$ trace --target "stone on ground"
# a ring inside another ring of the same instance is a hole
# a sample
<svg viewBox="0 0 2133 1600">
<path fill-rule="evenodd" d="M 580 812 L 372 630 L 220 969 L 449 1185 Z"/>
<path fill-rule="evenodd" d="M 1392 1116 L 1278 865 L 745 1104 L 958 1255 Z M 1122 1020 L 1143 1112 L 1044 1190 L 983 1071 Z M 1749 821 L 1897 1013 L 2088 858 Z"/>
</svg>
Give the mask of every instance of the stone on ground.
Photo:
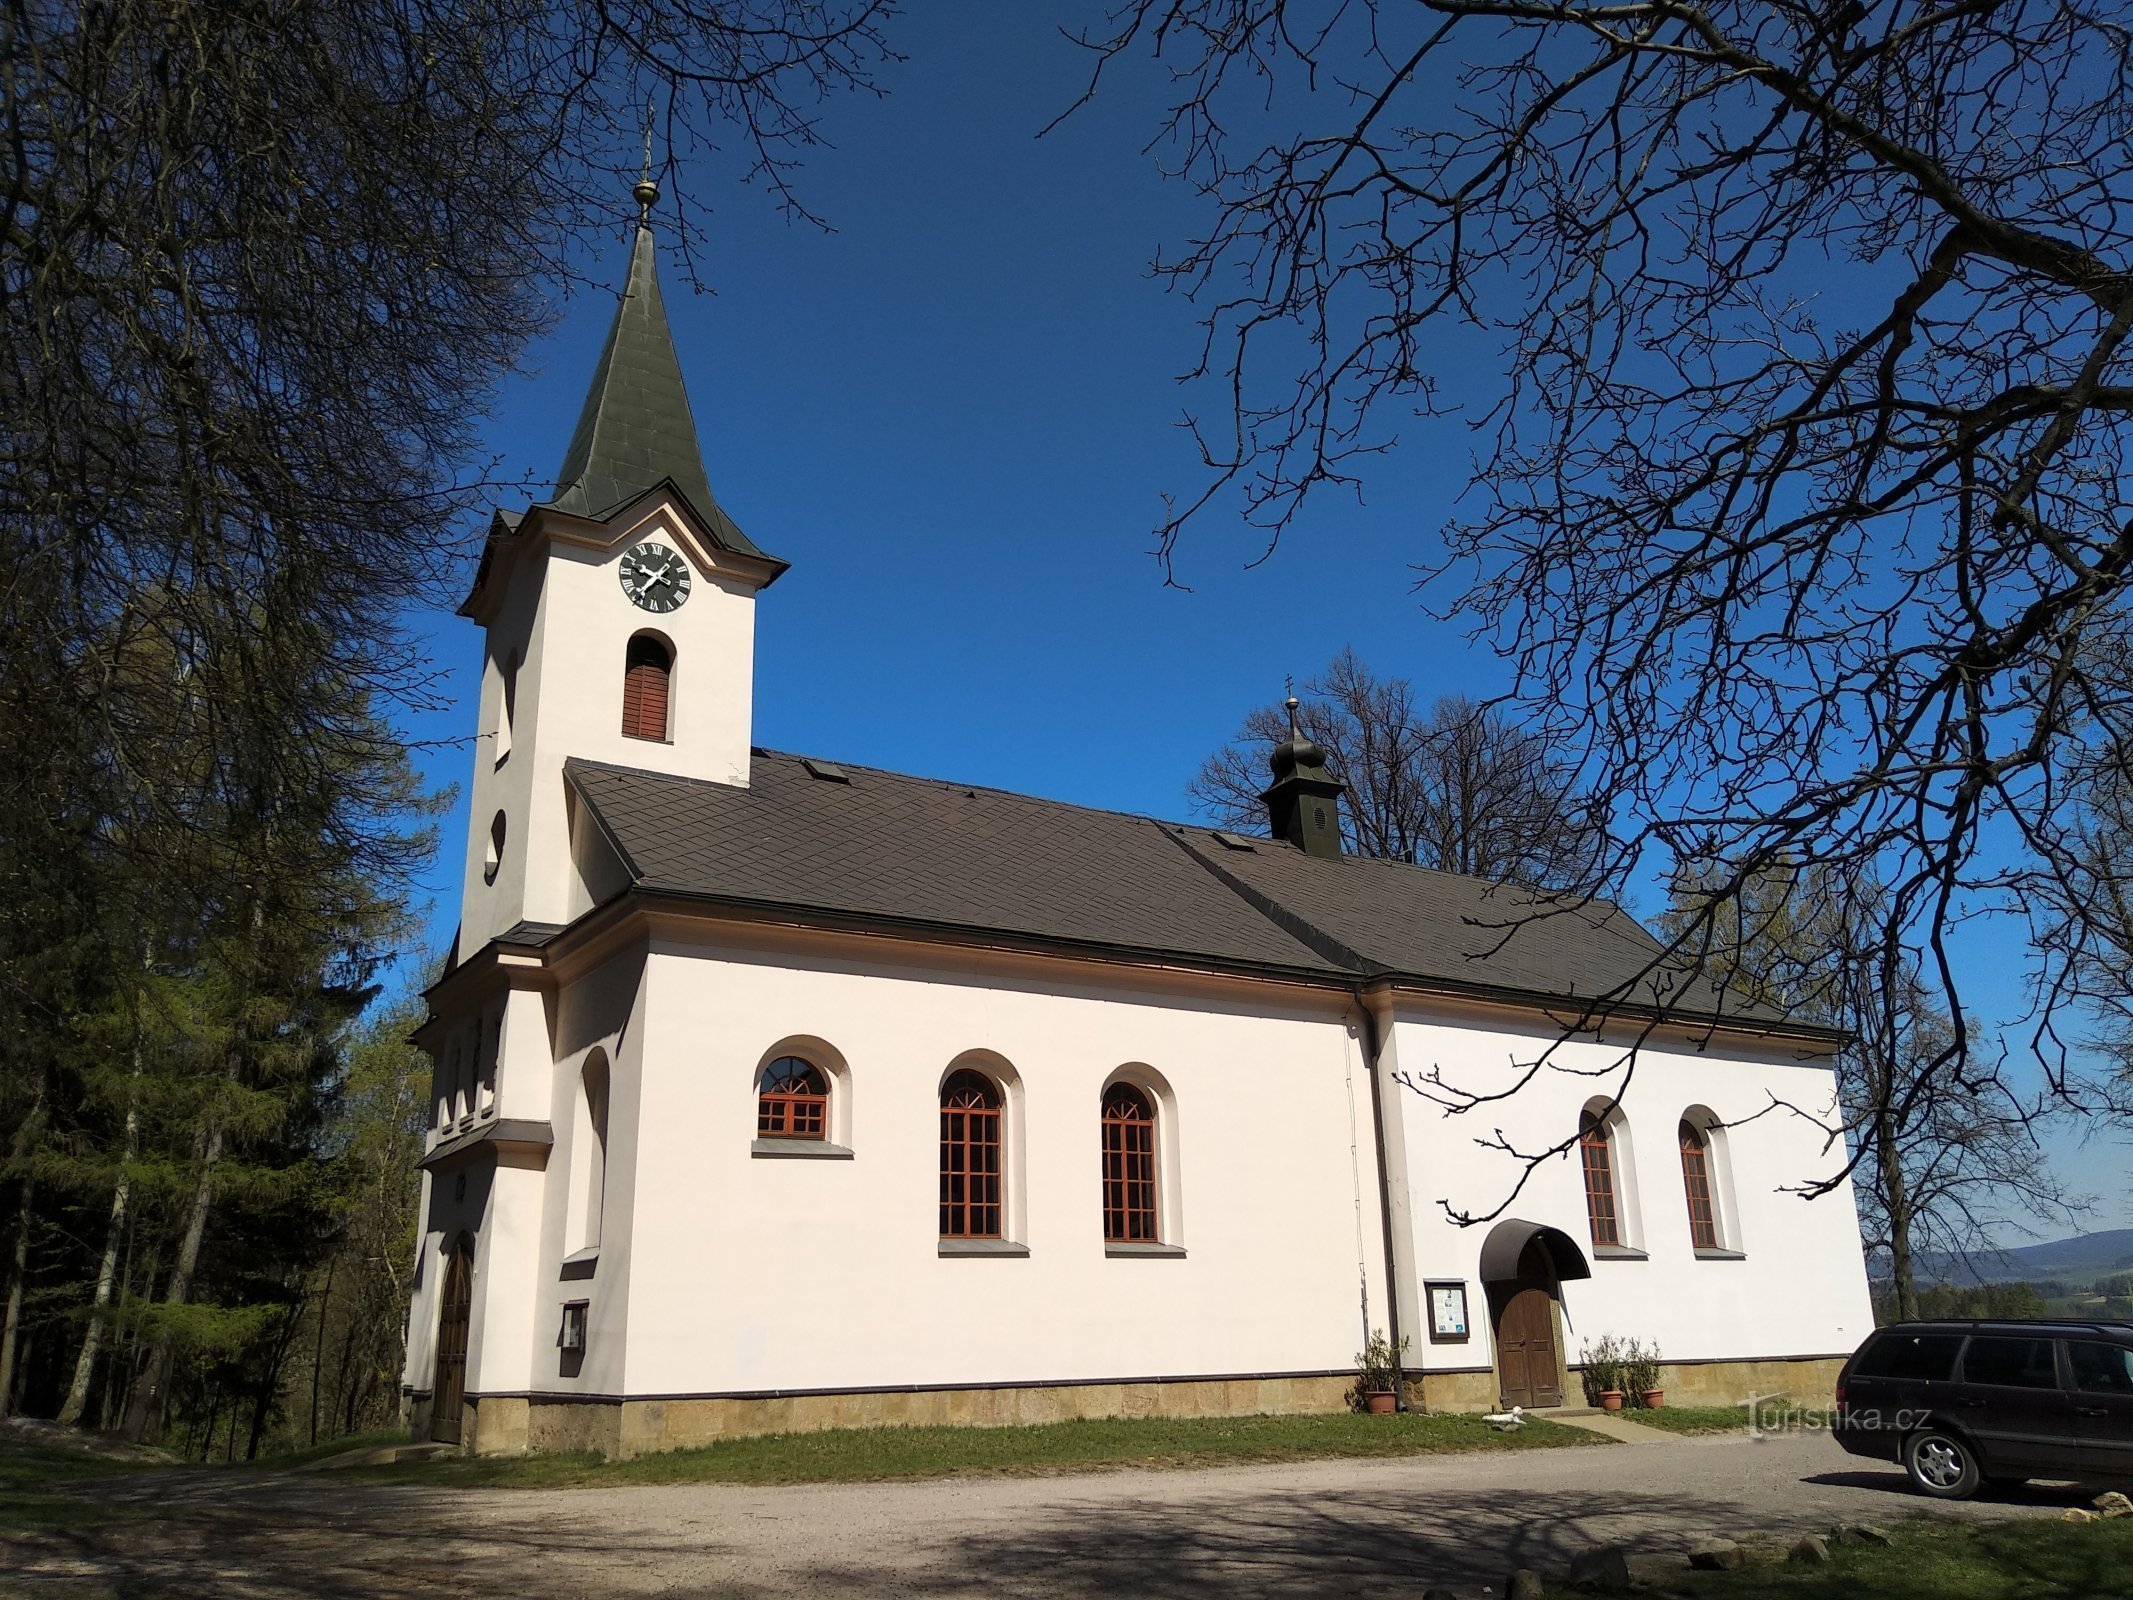
<svg viewBox="0 0 2133 1600">
<path fill-rule="evenodd" d="M 1842 1542 L 1869 1544 L 1885 1547 L 1892 1545 L 1891 1535 L 1884 1529 L 1872 1524 L 1839 1524 L 1835 1531 L 1837 1539 Z"/>
<path fill-rule="evenodd" d="M 2069 1508 L 2061 1514 L 2060 1521 L 2075 1524 L 2091 1523 L 2099 1520 L 2095 1512 L 2079 1508 Z"/>
<path fill-rule="evenodd" d="M 1831 1558 L 1828 1542 L 1819 1535 L 1809 1534 L 1804 1536 L 1793 1545 L 1788 1554 L 1788 1561 L 1803 1565 L 1828 1563 Z"/>
<path fill-rule="evenodd" d="M 1607 1545 L 1583 1552 L 1573 1560 L 1570 1571 L 1570 1582 L 1580 1587 L 1603 1588 L 1627 1587 L 1631 1581 L 1628 1551 L 1618 1545 Z"/>
<path fill-rule="evenodd" d="M 2090 1503 L 2104 1518 L 2120 1518 L 2133 1516 L 2133 1501 L 2123 1492 L 2111 1491 L 2099 1495 Z"/>
<path fill-rule="evenodd" d="M 1526 1569 L 1518 1569 L 1511 1574 L 1506 1586 L 1506 1600 L 1544 1600 L 1545 1591 L 1540 1577 L 1533 1571 Z"/>
<path fill-rule="evenodd" d="M 1740 1544 L 1726 1540 L 1715 1540 L 1696 1546 L 1689 1551 L 1688 1562 L 1692 1568 L 1709 1571 L 1730 1571 L 1739 1569 L 1745 1562 L 1746 1553 Z"/>
</svg>

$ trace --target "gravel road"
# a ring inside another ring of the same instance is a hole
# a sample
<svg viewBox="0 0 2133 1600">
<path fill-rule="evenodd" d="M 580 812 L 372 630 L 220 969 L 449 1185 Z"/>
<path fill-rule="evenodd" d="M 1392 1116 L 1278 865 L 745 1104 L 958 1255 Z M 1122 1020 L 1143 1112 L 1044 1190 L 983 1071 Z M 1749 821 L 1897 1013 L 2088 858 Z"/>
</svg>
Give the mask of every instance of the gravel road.
<svg viewBox="0 0 2133 1600">
<path fill-rule="evenodd" d="M 1785 1534 L 1843 1521 L 1893 1521 L 1925 1507 L 1897 1472 L 1846 1456 L 1825 1437 L 1684 1439 L 1659 1445 L 1217 1469 L 783 1488 L 700 1486 L 448 1493 L 309 1476 L 178 1475 L 111 1485 L 101 1496 L 154 1507 L 153 1518 L 0 1546 L 0 1591 L 60 1599 L 166 1594 L 323 1600 L 416 1594 L 551 1600 L 579 1596 L 992 1596 L 1321 1597 L 1417 1596 L 1426 1582 L 1478 1596 L 1516 1565 L 1559 1573 L 1578 1550 L 1607 1540 L 1665 1549 L 1711 1535 Z M 2072 1489 L 2030 1488 L 1967 1504 L 1960 1515 L 2051 1515 L 2080 1499 Z"/>
</svg>

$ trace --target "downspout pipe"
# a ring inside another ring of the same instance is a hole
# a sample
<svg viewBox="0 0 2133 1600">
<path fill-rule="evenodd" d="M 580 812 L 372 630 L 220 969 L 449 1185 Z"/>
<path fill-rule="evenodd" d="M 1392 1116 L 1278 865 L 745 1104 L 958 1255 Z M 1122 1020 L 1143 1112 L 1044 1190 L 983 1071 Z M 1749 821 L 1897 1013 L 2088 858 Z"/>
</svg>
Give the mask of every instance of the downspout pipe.
<svg viewBox="0 0 2133 1600">
<path fill-rule="evenodd" d="M 1396 1410 L 1409 1411 L 1405 1377 L 1405 1360 L 1400 1319 L 1400 1287 L 1397 1277 L 1397 1250 L 1394 1236 L 1384 1096 L 1379 1063 L 1383 1043 L 1378 1018 L 1372 1003 L 1373 992 L 1382 998 L 1383 987 L 1358 983 L 1353 991 L 1360 1014 L 1361 1039 L 1369 1081 L 1387 1304 L 1387 1333 L 1395 1351 L 1399 1377 L 1394 1389 Z"/>
</svg>

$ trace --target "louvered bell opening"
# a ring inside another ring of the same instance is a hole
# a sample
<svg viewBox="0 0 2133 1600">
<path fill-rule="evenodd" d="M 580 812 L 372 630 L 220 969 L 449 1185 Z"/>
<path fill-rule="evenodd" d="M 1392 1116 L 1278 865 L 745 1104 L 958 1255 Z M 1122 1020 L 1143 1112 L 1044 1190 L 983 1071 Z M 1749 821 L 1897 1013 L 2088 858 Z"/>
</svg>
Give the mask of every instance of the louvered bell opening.
<svg viewBox="0 0 2133 1600">
<path fill-rule="evenodd" d="M 622 732 L 627 737 L 664 741 L 667 737 L 671 657 L 665 646 L 656 639 L 642 634 L 630 641 L 626 662 Z"/>
</svg>

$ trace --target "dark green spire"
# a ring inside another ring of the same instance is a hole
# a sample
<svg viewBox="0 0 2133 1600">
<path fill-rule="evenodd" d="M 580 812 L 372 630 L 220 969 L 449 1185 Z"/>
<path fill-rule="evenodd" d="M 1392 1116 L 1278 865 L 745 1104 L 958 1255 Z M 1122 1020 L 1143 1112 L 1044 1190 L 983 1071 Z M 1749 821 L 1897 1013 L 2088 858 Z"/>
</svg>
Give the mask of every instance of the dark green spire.
<svg viewBox="0 0 2133 1600">
<path fill-rule="evenodd" d="M 1337 859 L 1342 853 L 1338 803 L 1344 787 L 1328 773 L 1324 749 L 1301 734 L 1297 719 L 1299 703 L 1292 693 L 1285 702 L 1289 720 L 1289 739 L 1276 746 L 1269 758 L 1275 781 L 1260 797 L 1267 808 L 1272 833 L 1310 855 Z"/>
<path fill-rule="evenodd" d="M 636 232 L 627 284 L 561 467 L 552 504 L 560 510 L 601 519 L 663 480 L 670 482 L 722 545 L 739 554 L 763 555 L 722 510 L 712 493 L 659 287 L 646 192 L 658 193 L 648 182 L 637 187 L 644 213 Z"/>
</svg>

